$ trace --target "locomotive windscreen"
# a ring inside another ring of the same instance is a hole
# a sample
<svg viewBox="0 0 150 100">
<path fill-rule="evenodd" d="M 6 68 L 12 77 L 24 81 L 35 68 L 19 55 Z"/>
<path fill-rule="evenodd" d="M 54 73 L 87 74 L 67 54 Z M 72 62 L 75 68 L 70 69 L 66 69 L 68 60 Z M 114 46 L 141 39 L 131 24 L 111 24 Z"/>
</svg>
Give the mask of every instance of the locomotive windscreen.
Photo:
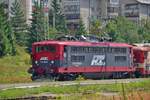
<svg viewBox="0 0 150 100">
<path fill-rule="evenodd" d="M 41 46 L 36 46 L 36 53 L 43 51 L 51 52 L 55 52 L 56 50 L 55 46 L 47 45 L 43 45 Z"/>
</svg>

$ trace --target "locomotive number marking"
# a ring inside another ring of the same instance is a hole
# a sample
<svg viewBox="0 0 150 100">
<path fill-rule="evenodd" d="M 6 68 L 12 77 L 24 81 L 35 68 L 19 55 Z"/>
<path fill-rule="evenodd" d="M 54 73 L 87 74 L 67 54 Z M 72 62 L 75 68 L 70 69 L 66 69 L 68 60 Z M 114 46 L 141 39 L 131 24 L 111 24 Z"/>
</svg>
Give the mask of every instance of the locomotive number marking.
<svg viewBox="0 0 150 100">
<path fill-rule="evenodd" d="M 104 66 L 105 64 L 105 55 L 94 55 L 92 60 L 91 65 L 97 65 Z"/>
<path fill-rule="evenodd" d="M 40 60 L 48 60 L 48 57 L 41 57 Z"/>
<path fill-rule="evenodd" d="M 40 63 L 47 64 L 48 62 L 48 57 L 41 57 L 40 59 Z"/>
</svg>

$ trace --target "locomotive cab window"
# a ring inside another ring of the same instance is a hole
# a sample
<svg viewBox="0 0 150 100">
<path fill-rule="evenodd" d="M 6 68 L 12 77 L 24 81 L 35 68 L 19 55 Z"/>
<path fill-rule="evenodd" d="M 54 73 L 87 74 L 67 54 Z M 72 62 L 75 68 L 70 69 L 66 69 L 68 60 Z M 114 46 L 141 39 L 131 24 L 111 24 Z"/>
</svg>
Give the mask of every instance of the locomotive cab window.
<svg viewBox="0 0 150 100">
<path fill-rule="evenodd" d="M 36 53 L 44 51 L 51 52 L 55 52 L 56 50 L 55 46 L 48 45 L 44 45 L 42 46 L 36 46 Z"/>
</svg>

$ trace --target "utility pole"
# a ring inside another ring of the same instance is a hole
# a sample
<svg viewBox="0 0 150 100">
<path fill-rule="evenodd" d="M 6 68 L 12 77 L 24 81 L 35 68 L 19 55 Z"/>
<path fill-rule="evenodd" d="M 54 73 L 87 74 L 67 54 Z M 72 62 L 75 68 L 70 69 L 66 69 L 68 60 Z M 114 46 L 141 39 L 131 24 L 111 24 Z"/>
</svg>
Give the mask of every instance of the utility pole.
<svg viewBox="0 0 150 100">
<path fill-rule="evenodd" d="M 47 6 L 46 11 L 46 23 L 47 29 L 46 27 L 47 33 L 47 39 L 49 39 L 49 8 L 48 4 L 49 6 L 49 2 L 50 1 L 46 0 L 46 5 L 47 3 L 46 8 Z"/>
<path fill-rule="evenodd" d="M 44 6 L 45 0 L 40 0 L 40 4 L 42 9 L 42 13 L 45 15 L 43 15 L 44 21 L 44 40 L 46 40 L 46 32 L 47 34 L 46 25 L 46 18 L 45 5 Z"/>
<path fill-rule="evenodd" d="M 39 3 L 41 3 L 44 15 L 44 38 L 45 40 L 49 39 L 49 20 L 48 16 L 49 18 L 48 9 L 49 9 L 48 6 L 48 0 L 41 0 L 41 2 Z"/>
<path fill-rule="evenodd" d="M 49 13 L 47 13 L 47 18 L 46 16 L 47 22 L 47 33 L 48 31 L 47 35 L 47 39 L 49 39 Z M 48 7 L 48 9 L 49 9 L 49 8 Z"/>
<path fill-rule="evenodd" d="M 89 33 L 90 31 L 90 26 L 91 14 L 91 0 L 89 0 Z"/>
<path fill-rule="evenodd" d="M 54 8 L 53 10 L 53 28 L 55 29 L 56 20 L 55 22 L 56 19 L 56 17 L 55 19 L 56 15 L 54 11 Z"/>
</svg>

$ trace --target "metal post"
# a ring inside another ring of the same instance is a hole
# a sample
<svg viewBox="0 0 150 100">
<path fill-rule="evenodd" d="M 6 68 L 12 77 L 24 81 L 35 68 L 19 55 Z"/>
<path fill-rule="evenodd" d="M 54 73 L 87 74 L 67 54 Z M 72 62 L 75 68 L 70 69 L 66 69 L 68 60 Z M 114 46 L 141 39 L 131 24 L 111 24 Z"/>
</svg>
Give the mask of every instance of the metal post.
<svg viewBox="0 0 150 100">
<path fill-rule="evenodd" d="M 49 13 L 47 13 L 47 33 L 48 31 L 47 35 L 47 39 L 49 39 Z"/>
<path fill-rule="evenodd" d="M 44 40 L 46 40 L 46 36 L 47 38 L 46 33 L 47 32 L 46 25 L 46 15 L 44 3 L 44 0 L 41 0 L 40 3 L 41 7 L 43 11 L 42 11 L 44 15 L 43 17 L 44 19 Z"/>
<path fill-rule="evenodd" d="M 90 0 L 89 1 L 89 34 L 90 32 L 90 25 L 91 13 L 91 4 L 90 6 L 91 2 Z"/>
<path fill-rule="evenodd" d="M 56 18 L 55 19 L 56 15 L 55 13 L 53 9 L 53 27 L 55 30 L 55 20 Z"/>
</svg>

